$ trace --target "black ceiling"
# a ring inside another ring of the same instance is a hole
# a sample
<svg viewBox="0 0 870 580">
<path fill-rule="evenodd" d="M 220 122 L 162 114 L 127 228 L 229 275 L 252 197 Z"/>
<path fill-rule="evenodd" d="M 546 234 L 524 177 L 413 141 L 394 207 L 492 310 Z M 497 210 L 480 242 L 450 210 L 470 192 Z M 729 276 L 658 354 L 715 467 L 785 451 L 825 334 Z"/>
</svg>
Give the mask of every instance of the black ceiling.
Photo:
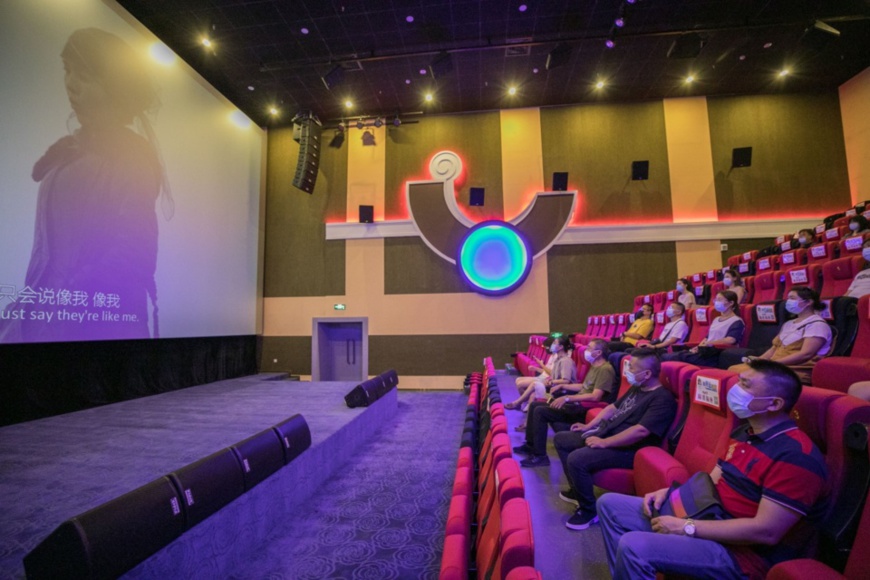
<svg viewBox="0 0 870 580">
<path fill-rule="evenodd" d="M 686 96 L 816 91 L 836 87 L 870 65 L 870 0 L 604 0 L 416 0 L 118 0 L 130 12 L 258 124 L 287 123 L 297 112 L 311 110 L 325 123 L 361 116 L 456 112 L 601 101 L 626 101 Z M 697 57 L 667 56 L 681 33 L 697 33 L 685 38 L 685 49 L 704 42 Z M 344 69 L 343 80 L 330 91 L 321 78 L 339 65 Z M 433 78 L 429 64 L 449 54 L 449 70 Z M 566 63 L 547 70 L 547 58 L 555 50 L 568 58 Z M 807 30 L 818 20 L 835 31 Z M 215 43 L 210 50 L 199 44 L 205 34 Z M 281 114 L 272 120 L 267 110 L 275 104 Z M 604 41 L 615 31 L 615 47 L 607 48 Z M 698 79 L 689 86 L 683 81 L 690 72 Z M 519 88 L 515 97 L 506 95 L 509 85 Z M 784 78 L 777 75 L 785 65 L 792 71 Z M 433 103 L 425 103 L 423 94 L 432 91 Z M 593 86 L 599 79 L 608 82 L 602 90 Z M 348 98 L 355 104 L 349 112 L 343 105 Z M 621 13 L 625 26 L 613 27 Z"/>
</svg>

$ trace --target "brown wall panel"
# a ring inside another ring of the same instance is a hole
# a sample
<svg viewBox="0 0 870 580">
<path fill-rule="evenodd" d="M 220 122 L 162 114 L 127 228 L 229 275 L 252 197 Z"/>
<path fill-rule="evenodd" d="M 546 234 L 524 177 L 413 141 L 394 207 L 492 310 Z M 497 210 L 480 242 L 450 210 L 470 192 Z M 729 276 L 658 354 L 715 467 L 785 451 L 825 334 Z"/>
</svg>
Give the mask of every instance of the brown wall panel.
<svg viewBox="0 0 870 580">
<path fill-rule="evenodd" d="M 497 370 L 512 361 L 510 353 L 527 350 L 529 334 L 510 335 L 471 334 L 467 335 L 369 336 L 369 369 L 372 374 L 393 368 L 401 375 L 435 376 L 442 375 L 463 375 L 480 369 L 482 359 L 490 355 Z"/>
<path fill-rule="evenodd" d="M 459 293 L 471 291 L 461 278 L 455 265 L 449 263 L 431 251 L 420 238 L 414 237 L 386 238 L 384 242 L 384 270 L 385 294 L 412 294 Z"/>
<path fill-rule="evenodd" d="M 541 110 L 542 141 L 545 182 L 549 188 L 553 172 L 569 171 L 569 186 L 579 189 L 578 211 L 574 214 L 579 223 L 591 221 L 629 221 L 672 220 L 671 197 L 663 103 L 659 101 L 649 103 L 584 105 L 546 109 Z M 631 162 L 643 160 L 650 161 L 649 181 L 631 181 Z"/>
<path fill-rule="evenodd" d="M 503 213 L 500 126 L 499 112 L 489 112 L 463 115 L 428 117 L 421 118 L 418 123 L 406 123 L 397 128 L 390 126 L 388 130 L 386 157 L 385 214 L 387 219 L 406 216 L 403 184 L 407 180 L 429 180 L 428 164 L 433 154 L 443 150 L 450 150 L 458 154 L 464 161 L 465 177 L 459 188 L 459 200 L 467 214 L 476 218 L 495 217 L 502 219 Z M 469 187 L 485 187 L 485 205 L 481 207 L 468 207 Z"/>
<path fill-rule="evenodd" d="M 719 219 L 750 219 L 813 215 L 824 216 L 851 205 L 843 130 L 838 97 L 836 91 L 823 94 L 780 95 L 762 95 L 741 97 L 709 98 L 708 103 L 715 183 Z M 731 169 L 733 147 L 753 147 L 751 167 Z"/>
<path fill-rule="evenodd" d="M 634 297 L 641 294 L 664 291 L 673 287 L 677 276 L 675 243 L 671 242 L 655 242 L 651 243 L 626 243 L 586 245 L 555 245 L 548 253 L 548 267 L 550 310 L 550 328 L 554 331 L 573 333 L 585 329 L 587 317 L 591 315 L 631 311 Z"/>
<path fill-rule="evenodd" d="M 343 220 L 346 210 L 347 146 L 339 149 L 323 146 L 318 176 L 313 194 L 308 194 L 292 186 L 299 146 L 292 138 L 292 127 L 270 130 L 268 138 L 267 165 L 265 249 L 265 297 L 343 295 L 345 285 L 345 241 L 325 241 L 325 221 L 330 218 Z"/>
<path fill-rule="evenodd" d="M 260 372 L 285 372 L 297 375 L 311 375 L 311 337 L 305 336 L 300 337 L 270 336 L 262 336 L 260 367 Z"/>
</svg>

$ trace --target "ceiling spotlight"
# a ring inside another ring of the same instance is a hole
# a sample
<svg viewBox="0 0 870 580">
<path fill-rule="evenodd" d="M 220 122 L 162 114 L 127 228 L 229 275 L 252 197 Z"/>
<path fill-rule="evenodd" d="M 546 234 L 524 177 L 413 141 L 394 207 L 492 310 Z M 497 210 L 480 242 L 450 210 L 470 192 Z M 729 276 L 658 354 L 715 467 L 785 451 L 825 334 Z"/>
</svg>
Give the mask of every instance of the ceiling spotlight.
<svg viewBox="0 0 870 580">
<path fill-rule="evenodd" d="M 595 87 L 598 89 L 602 89 L 605 85 L 604 81 L 598 80 L 600 81 L 596 82 Z"/>
<path fill-rule="evenodd" d="M 764 49 L 768 49 L 772 47 L 773 45 L 773 43 L 771 42 L 765 42 L 763 46 Z"/>
<path fill-rule="evenodd" d="M 376 120 L 374 122 L 374 126 L 377 128 L 381 128 L 384 124 L 384 122 L 382 118 L 376 118 Z"/>
<path fill-rule="evenodd" d="M 517 91 L 517 88 L 512 86 L 508 90 L 508 94 L 512 96 L 516 95 Z"/>
<path fill-rule="evenodd" d="M 635 4 L 636 0 L 626 0 L 626 3 L 632 5 L 630 4 Z"/>
<path fill-rule="evenodd" d="M 346 108 L 349 109 L 353 108 L 353 102 L 350 100 L 346 100 L 345 103 L 344 102 Z"/>
<path fill-rule="evenodd" d="M 790 72 L 791 71 L 787 68 L 783 68 L 778 74 L 779 74 L 779 77 L 783 77 L 787 76 Z"/>
<path fill-rule="evenodd" d="M 212 47 L 212 43 L 209 38 L 205 37 L 204 36 L 201 40 L 201 44 L 206 47 L 208 48 Z"/>
<path fill-rule="evenodd" d="M 336 128 L 338 132 L 344 132 L 346 129 L 346 125 L 345 125 L 344 121 L 340 121 Z"/>
<path fill-rule="evenodd" d="M 536 67 L 532 69 L 532 71 L 534 74 L 538 74 L 539 72 L 539 68 Z"/>
<path fill-rule="evenodd" d="M 299 31 L 304 35 L 310 34 L 309 33 L 309 29 L 305 27 L 304 27 Z"/>
<path fill-rule="evenodd" d="M 361 119 L 359 119 L 356 124 L 356 128 L 362 130 L 365 126 L 365 124 L 363 120 Z"/>
<path fill-rule="evenodd" d="M 605 42 L 605 44 L 606 48 L 611 49 L 615 47 L 615 42 L 613 38 L 607 38 Z"/>
<path fill-rule="evenodd" d="M 623 17 L 618 17 L 614 22 L 616 27 L 620 28 L 624 27 L 625 23 L 625 21 Z"/>
<path fill-rule="evenodd" d="M 408 15 L 405 20 L 409 23 L 413 23 L 414 21 L 414 16 L 412 15 Z"/>
<path fill-rule="evenodd" d="M 694 83 L 695 77 L 691 74 L 686 77 L 685 81 L 687 84 L 691 84 L 693 81 Z"/>
<path fill-rule="evenodd" d="M 393 120 L 392 123 L 395 127 L 399 127 L 401 125 L 401 121 L 397 115 Z"/>
<path fill-rule="evenodd" d="M 528 7 L 527 6 L 526 4 L 522 4 L 518 7 L 518 11 L 521 12 L 521 13 L 526 11 Z"/>
<path fill-rule="evenodd" d="M 274 107 L 270 107 L 269 112 L 270 114 L 274 116 L 278 114 L 279 112 L 277 108 L 273 106 Z"/>
<path fill-rule="evenodd" d="M 431 93 L 426 93 L 424 98 L 426 102 L 432 102 L 434 97 L 433 96 Z"/>
</svg>

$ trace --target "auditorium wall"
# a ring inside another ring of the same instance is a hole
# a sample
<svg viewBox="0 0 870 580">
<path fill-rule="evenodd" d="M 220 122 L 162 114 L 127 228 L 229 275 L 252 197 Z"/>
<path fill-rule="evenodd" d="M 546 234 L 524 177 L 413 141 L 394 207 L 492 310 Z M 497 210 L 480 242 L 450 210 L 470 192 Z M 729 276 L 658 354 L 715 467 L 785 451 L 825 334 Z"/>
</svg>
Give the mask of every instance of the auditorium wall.
<svg viewBox="0 0 870 580">
<path fill-rule="evenodd" d="M 351 127 L 342 148 L 327 152 L 314 196 L 289 188 L 289 174 L 276 180 L 275 173 L 293 165 L 297 153 L 288 127 L 270 130 L 267 201 L 265 321 L 261 370 L 310 374 L 311 317 L 327 316 L 368 316 L 372 374 L 394 365 L 405 378 L 401 387 L 457 387 L 455 377 L 478 367 L 482 357 L 493 356 L 498 367 L 510 361 L 509 353 L 525 348 L 529 334 L 581 330 L 590 314 L 629 310 L 634 295 L 671 288 L 676 278 L 719 263 L 748 244 L 752 247 L 850 205 L 849 178 L 838 97 L 835 92 L 818 95 L 786 95 L 713 99 L 693 98 L 634 104 L 593 104 L 544 109 L 521 109 L 452 116 L 430 116 L 398 127 L 370 127 L 376 146 L 361 145 L 361 131 Z M 460 154 L 466 171 L 455 192 L 463 211 L 477 219 L 494 216 L 515 217 L 537 192 L 549 189 L 552 171 L 569 171 L 569 188 L 578 189 L 578 206 L 573 219 L 571 242 L 561 241 L 535 262 L 530 276 L 520 290 L 498 299 L 469 292 L 452 265 L 438 257 L 415 235 L 360 237 L 325 241 L 323 222 L 356 222 L 358 199 L 366 199 L 386 221 L 409 219 L 403 193 L 405 180 L 428 179 L 428 160 L 444 148 Z M 729 170 L 732 147 L 753 146 L 753 167 Z M 650 161 L 649 181 L 629 180 L 632 161 Z M 468 208 L 468 187 L 486 187 L 486 206 Z M 825 128 L 810 133 L 804 126 L 806 117 L 825 120 Z M 318 236 L 317 240 L 295 240 L 292 229 Z M 684 233 L 695 222 L 705 222 L 698 235 Z M 332 310 L 335 303 L 346 304 L 344 312 Z M 729 251 L 721 252 L 719 243 L 729 243 Z M 759 127 L 732 126 L 757 123 Z"/>
</svg>

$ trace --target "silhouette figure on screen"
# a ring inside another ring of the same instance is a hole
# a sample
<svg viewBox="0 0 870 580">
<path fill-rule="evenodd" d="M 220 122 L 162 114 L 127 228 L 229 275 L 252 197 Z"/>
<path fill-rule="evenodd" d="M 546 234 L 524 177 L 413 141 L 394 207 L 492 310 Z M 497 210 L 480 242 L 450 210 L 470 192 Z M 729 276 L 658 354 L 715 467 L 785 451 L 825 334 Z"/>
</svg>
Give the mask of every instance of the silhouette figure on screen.
<svg viewBox="0 0 870 580">
<path fill-rule="evenodd" d="M 50 146 L 33 167 L 32 178 L 39 183 L 33 247 L 24 285 L 18 292 L 17 301 L 6 308 L 0 328 L 0 342 L 32 342 L 144 338 L 158 335 L 155 274 L 157 255 L 158 226 L 155 206 L 159 196 L 165 218 L 172 218 L 173 203 L 153 131 L 145 115 L 158 107 L 156 90 L 139 55 L 119 37 L 94 27 L 73 31 L 61 53 L 66 93 L 79 127 Z M 148 299 L 152 304 L 152 328 L 149 332 Z"/>
</svg>

